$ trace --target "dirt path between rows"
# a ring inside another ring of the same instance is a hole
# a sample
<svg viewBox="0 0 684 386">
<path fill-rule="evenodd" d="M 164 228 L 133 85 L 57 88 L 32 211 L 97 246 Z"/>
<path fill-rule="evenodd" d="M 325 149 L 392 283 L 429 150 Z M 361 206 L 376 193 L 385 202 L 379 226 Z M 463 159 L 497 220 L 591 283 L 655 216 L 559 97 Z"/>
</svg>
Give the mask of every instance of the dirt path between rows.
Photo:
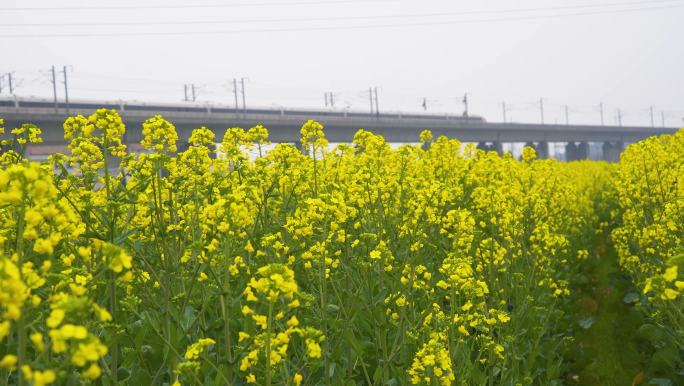
<svg viewBox="0 0 684 386">
<path fill-rule="evenodd" d="M 576 330 L 574 345 L 565 357 L 571 361 L 570 367 L 572 372 L 568 384 L 595 386 L 626 386 L 642 383 L 640 379 L 648 368 L 648 360 L 640 354 L 637 336 L 638 329 L 643 323 L 643 313 L 626 302 L 625 295 L 635 291 L 628 276 L 620 270 L 617 255 L 611 244 L 603 242 L 596 250 L 593 256 L 587 257 L 587 264 L 582 267 L 586 270 L 577 277 L 579 285 L 576 290 L 579 297 L 578 306 L 582 326 Z"/>
</svg>

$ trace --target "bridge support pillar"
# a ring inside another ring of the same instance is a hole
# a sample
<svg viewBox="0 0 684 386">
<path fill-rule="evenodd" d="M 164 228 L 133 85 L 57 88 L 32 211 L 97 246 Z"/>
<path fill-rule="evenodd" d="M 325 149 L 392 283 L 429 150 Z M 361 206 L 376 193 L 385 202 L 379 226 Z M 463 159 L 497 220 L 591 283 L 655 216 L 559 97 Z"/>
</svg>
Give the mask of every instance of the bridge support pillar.
<svg viewBox="0 0 684 386">
<path fill-rule="evenodd" d="M 619 162 L 620 158 L 620 155 L 623 150 L 624 144 L 621 142 L 605 142 L 603 145 L 603 159 L 608 162 L 615 163 Z"/>
<path fill-rule="evenodd" d="M 496 151 L 500 157 L 501 156 L 503 155 L 503 144 L 500 142 L 493 142 L 489 149 L 492 151 Z"/>
<path fill-rule="evenodd" d="M 503 153 L 503 147 L 501 142 L 494 142 L 490 143 L 484 142 L 479 142 L 477 146 L 478 149 L 482 149 L 486 152 L 495 151 L 501 156 Z"/>
<path fill-rule="evenodd" d="M 566 146 L 566 159 L 568 162 L 587 159 L 589 155 L 589 147 L 587 142 L 581 142 L 578 144 L 574 142 L 569 142 Z"/>
<path fill-rule="evenodd" d="M 578 159 L 577 156 L 578 150 L 577 145 L 573 142 L 569 142 L 566 146 L 566 161 L 569 162 L 574 161 Z"/>
<path fill-rule="evenodd" d="M 549 157 L 549 147 L 548 142 L 542 141 L 544 142 L 539 142 L 536 149 L 537 157 L 540 159 L 548 159 Z"/>
<path fill-rule="evenodd" d="M 588 142 L 580 142 L 578 146 L 578 152 L 579 160 L 589 159 L 589 146 Z"/>
</svg>

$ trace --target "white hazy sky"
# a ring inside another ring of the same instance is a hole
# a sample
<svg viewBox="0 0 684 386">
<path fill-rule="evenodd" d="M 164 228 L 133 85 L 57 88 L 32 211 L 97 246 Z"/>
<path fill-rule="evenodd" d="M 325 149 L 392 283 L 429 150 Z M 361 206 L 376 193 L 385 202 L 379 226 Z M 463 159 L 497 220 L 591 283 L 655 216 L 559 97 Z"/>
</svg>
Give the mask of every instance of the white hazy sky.
<svg viewBox="0 0 684 386">
<path fill-rule="evenodd" d="M 681 126 L 684 112 L 683 32 L 684 0 L 657 1 L 619 0 L 491 0 L 487 1 L 437 0 L 338 1 L 322 0 L 196 0 L 192 2 L 147 0 L 93 1 L 0 0 L 0 73 L 14 72 L 15 94 L 23 98 L 52 99 L 52 85 L 44 75 L 54 64 L 60 72 L 64 64 L 74 66 L 68 73 L 70 100 L 124 101 L 182 103 L 184 83 L 202 87 L 196 104 L 235 105 L 229 81 L 246 76 L 247 107 L 324 107 L 324 92 L 335 93 L 336 107 L 368 111 L 368 87 L 378 87 L 380 111 L 422 111 L 422 98 L 427 98 L 428 112 L 458 114 L 463 113 L 462 95 L 468 92 L 470 113 L 484 116 L 488 121 L 503 121 L 501 101 L 507 104 L 507 121 L 540 123 L 539 99 L 544 98 L 546 123 L 565 123 L 567 105 L 570 123 L 600 124 L 599 102 L 603 102 L 605 124 L 615 124 L 617 108 L 621 110 L 623 125 L 651 125 L 650 105 L 654 111 L 656 127 L 662 125 L 663 112 L 666 126 Z M 58 81 L 58 99 L 64 99 L 64 85 Z M 8 97 L 6 87 L 0 97 Z"/>
</svg>

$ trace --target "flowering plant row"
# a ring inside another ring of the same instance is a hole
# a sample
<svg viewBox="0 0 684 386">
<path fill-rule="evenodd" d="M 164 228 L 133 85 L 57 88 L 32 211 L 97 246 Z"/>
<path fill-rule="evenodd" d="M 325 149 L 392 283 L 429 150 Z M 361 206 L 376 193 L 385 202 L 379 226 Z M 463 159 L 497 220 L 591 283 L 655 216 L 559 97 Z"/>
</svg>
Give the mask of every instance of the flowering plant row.
<svg viewBox="0 0 684 386">
<path fill-rule="evenodd" d="M 684 129 L 675 134 L 650 138 L 627 148 L 615 173 L 615 200 L 617 204 L 613 214 L 618 226 L 611 232 L 623 271 L 630 275 L 636 288 L 626 300 L 645 311 L 648 322 L 639 328 L 641 335 L 652 343 L 650 355 L 653 359 L 650 372 L 661 379 L 674 379 L 676 384 L 684 382 L 682 354 L 684 350 L 684 300 L 682 295 L 684 287 Z"/>
<path fill-rule="evenodd" d="M 607 225 L 599 221 L 601 188 L 611 172 L 608 164 L 587 162 L 566 164 L 536 158 L 533 148 L 525 148 L 521 160 L 489 152 L 423 131 L 420 145 L 391 148 L 381 137 L 360 129 L 352 146 L 342 144 L 330 150 L 321 125 L 310 120 L 303 126 L 301 142 L 308 155 L 285 143 L 266 153 L 268 131 L 262 127 L 228 129 L 217 147 L 214 133 L 204 127 L 193 131 L 188 151 L 178 152 L 175 126 L 158 115 L 143 124 L 145 154 L 131 154 L 121 140 L 126 128 L 114 110 L 99 110 L 90 117 L 71 117 L 63 125 L 71 154 L 55 154 L 41 165 L 22 158 L 26 144 L 40 142 L 40 130 L 31 124 L 12 130 L 17 139 L 3 141 L 6 151 L 0 155 L 0 367 L 2 384 L 37 385 L 318 385 L 555 385 L 563 375 L 563 352 L 570 339 L 561 308 L 569 298 L 573 273 L 588 253 L 588 242 Z M 248 150 L 260 155 L 250 160 Z"/>
</svg>

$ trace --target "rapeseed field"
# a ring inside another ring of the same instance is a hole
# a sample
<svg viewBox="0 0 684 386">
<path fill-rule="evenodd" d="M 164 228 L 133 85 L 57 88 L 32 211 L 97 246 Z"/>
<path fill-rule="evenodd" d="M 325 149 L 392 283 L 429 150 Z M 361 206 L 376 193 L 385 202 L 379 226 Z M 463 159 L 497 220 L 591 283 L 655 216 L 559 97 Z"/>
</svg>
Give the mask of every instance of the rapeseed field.
<svg viewBox="0 0 684 386">
<path fill-rule="evenodd" d="M 520 160 L 422 132 L 420 145 L 391 148 L 382 137 L 360 129 L 352 143 L 329 148 L 322 125 L 311 120 L 303 125 L 301 143 L 307 154 L 286 143 L 265 152 L 269 134 L 265 127 L 229 128 L 220 140 L 206 127 L 193 130 L 188 151 L 178 151 L 179 139 L 173 124 L 156 115 L 142 126 L 144 154 L 131 153 L 121 139 L 127 129 L 115 111 L 102 109 L 88 117 L 70 117 L 63 125 L 70 154 L 54 154 L 44 163 L 29 163 L 24 157 L 25 146 L 41 142 L 40 129 L 28 123 L 11 131 L 15 139 L 4 139 L 0 162 L 0 379 L 2 385 L 156 385 L 177 386 L 260 385 L 391 386 L 416 385 L 580 385 L 583 379 L 566 354 L 579 349 L 575 332 L 591 328 L 592 319 L 577 310 L 583 272 L 602 252 L 600 239 L 614 244 L 622 271 L 632 287 L 624 303 L 643 312 L 640 332 L 648 339 L 646 371 L 633 381 L 682 381 L 684 262 L 684 132 L 629 145 L 619 164 L 585 161 L 568 163 L 538 159 L 533 148 L 525 148 Z"/>
</svg>

